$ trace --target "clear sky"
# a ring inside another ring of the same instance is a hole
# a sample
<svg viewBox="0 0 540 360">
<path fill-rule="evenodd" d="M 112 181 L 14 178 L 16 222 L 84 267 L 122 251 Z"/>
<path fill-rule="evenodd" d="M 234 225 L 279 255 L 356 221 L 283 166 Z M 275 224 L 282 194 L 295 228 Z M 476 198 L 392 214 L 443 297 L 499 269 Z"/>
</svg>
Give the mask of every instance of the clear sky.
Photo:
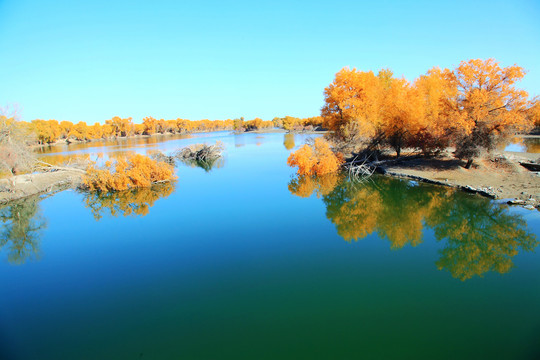
<svg viewBox="0 0 540 360">
<path fill-rule="evenodd" d="M 520 85 L 532 95 L 540 95 L 540 0 L 482 1 L 293 1 L 101 1 L 46 1 L 0 0 L 0 105 L 18 104 L 23 120 L 48 119 L 94 122 L 109 119 L 113 116 L 132 117 L 138 123 L 145 115 L 158 118 L 221 119 L 238 117 L 267 119 L 288 115 L 302 117 L 319 115 L 323 100 L 323 90 L 342 67 L 349 66 L 364 70 L 392 69 L 396 75 L 412 80 L 433 66 L 452 67 L 469 58 L 496 58 L 504 66 L 518 64 L 529 71 Z"/>
</svg>

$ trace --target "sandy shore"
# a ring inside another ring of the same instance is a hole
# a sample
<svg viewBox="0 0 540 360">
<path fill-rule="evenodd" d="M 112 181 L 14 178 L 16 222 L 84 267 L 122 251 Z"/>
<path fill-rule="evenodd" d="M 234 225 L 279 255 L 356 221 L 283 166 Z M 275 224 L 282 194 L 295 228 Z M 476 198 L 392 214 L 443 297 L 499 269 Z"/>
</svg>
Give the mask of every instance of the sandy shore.
<svg viewBox="0 0 540 360">
<path fill-rule="evenodd" d="M 9 178 L 0 179 L 0 204 L 2 204 L 18 199 L 37 194 L 50 192 L 70 188 L 75 188 L 81 184 L 83 172 L 75 169 L 76 170 L 64 170 L 20 175 Z"/>
<path fill-rule="evenodd" d="M 526 169 L 518 162 L 534 162 L 540 158 L 540 154 L 507 152 L 503 151 L 475 161 L 473 167 L 467 170 L 463 166 L 466 162 L 454 159 L 450 156 L 434 159 L 425 159 L 421 158 L 409 160 L 385 167 L 388 175 L 423 180 L 439 184 L 461 188 L 497 199 L 519 199 L 515 203 L 531 209 L 540 206 L 540 174 Z"/>
</svg>

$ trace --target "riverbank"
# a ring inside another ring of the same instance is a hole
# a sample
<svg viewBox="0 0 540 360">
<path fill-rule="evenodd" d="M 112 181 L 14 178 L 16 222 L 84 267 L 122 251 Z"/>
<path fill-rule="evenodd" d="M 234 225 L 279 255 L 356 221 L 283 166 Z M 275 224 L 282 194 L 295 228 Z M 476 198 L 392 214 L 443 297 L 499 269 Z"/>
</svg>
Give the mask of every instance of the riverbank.
<svg viewBox="0 0 540 360">
<path fill-rule="evenodd" d="M 539 173 L 528 171 L 519 162 L 535 162 L 540 154 L 528 153 L 519 153 L 504 151 L 503 152 L 475 160 L 473 167 L 467 170 L 463 167 L 466 162 L 452 158 L 448 155 L 433 159 L 419 158 L 414 158 L 395 163 L 384 167 L 384 172 L 390 176 L 405 178 L 458 188 L 466 191 L 473 192 L 496 199 L 507 199 L 516 205 L 520 205 L 532 210 L 536 208 L 540 210 L 540 177 Z"/>
<path fill-rule="evenodd" d="M 0 179 L 0 204 L 4 204 L 9 202 L 15 200 L 38 194 L 46 193 L 71 188 L 76 188 L 81 184 L 84 171 L 75 169 L 71 170 L 62 170 L 38 173 L 19 175 L 8 178 Z"/>
</svg>

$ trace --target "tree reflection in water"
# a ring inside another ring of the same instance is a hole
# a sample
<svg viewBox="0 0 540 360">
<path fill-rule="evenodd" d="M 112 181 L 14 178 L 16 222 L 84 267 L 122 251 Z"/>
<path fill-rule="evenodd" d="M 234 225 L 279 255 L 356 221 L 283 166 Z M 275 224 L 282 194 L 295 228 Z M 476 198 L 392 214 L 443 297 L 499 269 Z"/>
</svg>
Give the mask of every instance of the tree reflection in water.
<svg viewBox="0 0 540 360">
<path fill-rule="evenodd" d="M 225 162 L 223 157 L 218 157 L 220 158 L 209 159 L 205 161 L 189 160 L 191 159 L 182 160 L 181 162 L 186 165 L 192 168 L 196 168 L 197 167 L 201 168 L 206 171 L 204 172 L 209 172 L 214 169 L 218 169 L 223 167 Z"/>
<path fill-rule="evenodd" d="M 86 192 L 83 200 L 86 207 L 90 208 L 93 215 L 96 220 L 100 220 L 104 215 L 119 216 L 144 216 L 148 214 L 150 209 L 158 199 L 168 197 L 174 190 L 175 186 L 173 182 L 166 182 L 168 183 L 156 184 L 151 187 L 122 191 L 104 193 L 94 192 Z"/>
<path fill-rule="evenodd" d="M 520 215 L 510 213 L 507 206 L 500 205 L 486 199 L 481 199 L 471 196 L 458 196 L 463 194 L 455 192 L 426 218 L 426 225 L 434 229 L 436 238 L 440 240 L 445 239 L 445 247 L 439 251 L 440 257 L 436 264 L 439 269 L 446 269 L 451 272 L 454 277 L 465 280 L 477 275 L 481 275 L 489 271 L 496 271 L 500 273 L 507 273 L 513 266 L 512 258 L 521 251 L 533 251 L 538 244 L 535 234 L 529 233 L 526 222 Z"/>
<path fill-rule="evenodd" d="M 478 196 L 474 196 L 449 188 L 433 186 L 383 177 L 376 177 L 372 180 L 361 183 L 354 183 L 337 174 L 333 178 L 299 177 L 289 182 L 289 189 L 295 196 L 308 197 L 313 193 L 322 198 L 327 210 L 325 215 L 336 227 L 338 234 L 347 241 L 361 239 L 375 232 L 381 237 L 388 240 L 392 249 L 400 249 L 408 244 L 415 246 L 423 242 L 423 228 L 430 228 L 434 230 L 436 240 L 444 243 L 444 248 L 439 251 L 440 257 L 436 264 L 439 269 L 446 269 L 456 278 L 464 280 L 492 271 L 506 274 L 513 266 L 512 258 L 520 251 L 532 251 L 538 244 L 536 236 L 528 231 L 526 221 L 518 214 L 513 214 L 508 211 L 508 207 Z"/>
<path fill-rule="evenodd" d="M 294 148 L 295 147 L 295 143 L 294 134 L 292 133 L 287 133 L 285 134 L 284 135 L 284 140 L 283 144 L 286 150 L 290 150 Z"/>
<path fill-rule="evenodd" d="M 12 202 L 6 205 L 0 206 L 0 220 L 3 224 L 0 230 L 0 251 L 5 251 L 7 254 L 7 259 L 9 263 L 17 265 L 25 263 L 29 259 L 39 259 L 40 251 L 40 240 L 41 232 L 46 226 L 46 221 L 41 215 L 39 204 L 42 198 L 37 195 Z"/>
</svg>

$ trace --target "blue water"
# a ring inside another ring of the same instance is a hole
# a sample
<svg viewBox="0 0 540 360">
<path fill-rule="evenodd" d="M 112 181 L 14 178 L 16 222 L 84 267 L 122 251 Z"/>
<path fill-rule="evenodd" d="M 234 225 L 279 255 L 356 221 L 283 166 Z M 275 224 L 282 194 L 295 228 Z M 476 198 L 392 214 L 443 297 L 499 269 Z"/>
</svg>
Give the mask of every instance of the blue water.
<svg viewBox="0 0 540 360">
<path fill-rule="evenodd" d="M 64 191 L 49 197 L 35 198 L 0 209 L 1 228 L 0 273 L 0 359 L 157 359 L 396 358 L 455 359 L 538 358 L 540 347 L 540 263 L 537 244 L 540 227 L 539 212 L 500 206 L 484 198 L 437 187 L 378 177 L 365 184 L 352 184 L 344 177 L 321 179 L 295 178 L 294 170 L 285 165 L 289 151 L 303 144 L 308 136 L 287 136 L 283 134 L 230 134 L 225 132 L 155 143 L 151 147 L 167 153 L 189 143 L 222 141 L 226 148 L 225 160 L 209 171 L 179 164 L 175 184 L 102 200 L 80 191 Z M 125 145 L 121 150 L 147 153 L 145 145 Z M 81 148 L 72 153 L 95 151 Z M 115 204 L 114 217 L 108 204 Z M 99 151 L 115 151 L 113 146 Z"/>
</svg>

